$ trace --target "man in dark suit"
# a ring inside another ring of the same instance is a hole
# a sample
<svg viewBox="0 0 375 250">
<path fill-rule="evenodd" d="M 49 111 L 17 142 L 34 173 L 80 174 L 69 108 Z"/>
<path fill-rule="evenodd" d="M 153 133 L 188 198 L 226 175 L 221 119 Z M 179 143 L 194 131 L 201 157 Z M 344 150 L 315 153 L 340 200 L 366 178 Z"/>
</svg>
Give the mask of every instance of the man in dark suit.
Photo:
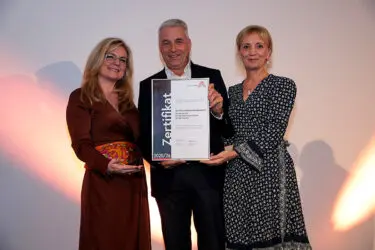
<svg viewBox="0 0 375 250">
<path fill-rule="evenodd" d="M 188 28 L 184 21 L 177 19 L 171 19 L 162 23 L 159 29 L 159 48 L 166 67 L 161 71 L 144 80 L 140 84 L 138 107 L 140 115 L 141 127 L 140 145 L 145 158 L 151 164 L 151 191 L 157 202 L 161 218 L 164 241 L 166 250 L 191 250 L 191 237 L 190 226 L 192 212 L 198 239 L 198 250 L 225 250 L 224 227 L 222 208 L 222 191 L 224 179 L 224 171 L 225 165 L 215 166 L 209 166 L 197 161 L 175 161 L 171 160 L 159 162 L 151 161 L 151 149 L 152 137 L 151 128 L 152 124 L 151 117 L 151 87 L 152 79 L 176 79 L 209 78 L 211 84 L 209 88 L 210 118 L 210 149 L 212 154 L 217 154 L 225 148 L 221 137 L 230 135 L 230 124 L 227 117 L 228 99 L 225 85 L 219 70 L 204 67 L 193 63 L 190 59 L 191 41 L 188 35 Z"/>
</svg>

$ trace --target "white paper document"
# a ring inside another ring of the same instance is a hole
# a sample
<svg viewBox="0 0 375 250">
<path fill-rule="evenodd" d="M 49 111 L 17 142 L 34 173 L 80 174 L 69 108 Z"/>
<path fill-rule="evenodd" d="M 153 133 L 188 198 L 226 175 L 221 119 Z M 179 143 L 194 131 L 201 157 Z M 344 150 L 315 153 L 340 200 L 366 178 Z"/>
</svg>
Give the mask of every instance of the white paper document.
<svg viewBox="0 0 375 250">
<path fill-rule="evenodd" d="M 208 159 L 210 154 L 209 136 L 210 132 L 209 121 L 210 114 L 208 98 L 208 90 L 209 78 L 198 79 L 180 80 L 174 80 L 160 79 L 152 81 L 152 132 L 153 136 L 152 145 L 152 158 L 154 161 L 161 160 L 175 159 L 194 160 Z"/>
</svg>

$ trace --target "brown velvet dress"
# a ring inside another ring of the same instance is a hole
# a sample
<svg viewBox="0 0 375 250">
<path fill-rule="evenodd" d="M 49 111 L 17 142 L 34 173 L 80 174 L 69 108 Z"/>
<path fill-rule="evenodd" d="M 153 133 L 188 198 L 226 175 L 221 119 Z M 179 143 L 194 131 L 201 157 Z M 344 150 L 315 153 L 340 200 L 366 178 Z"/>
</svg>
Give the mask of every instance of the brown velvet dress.
<svg viewBox="0 0 375 250">
<path fill-rule="evenodd" d="M 95 103 L 91 106 L 84 103 L 80 100 L 81 89 L 77 89 L 71 93 L 67 108 L 67 123 L 72 142 L 72 146 L 78 158 L 84 162 L 86 170 L 84 176 L 81 197 L 81 217 L 79 250 L 151 250 L 151 244 L 149 212 L 145 171 L 131 174 L 107 174 L 107 168 L 109 160 L 96 150 L 95 146 L 113 142 L 123 141 L 135 143 L 138 137 L 139 129 L 139 115 L 136 109 L 120 114 L 108 103 Z"/>
</svg>

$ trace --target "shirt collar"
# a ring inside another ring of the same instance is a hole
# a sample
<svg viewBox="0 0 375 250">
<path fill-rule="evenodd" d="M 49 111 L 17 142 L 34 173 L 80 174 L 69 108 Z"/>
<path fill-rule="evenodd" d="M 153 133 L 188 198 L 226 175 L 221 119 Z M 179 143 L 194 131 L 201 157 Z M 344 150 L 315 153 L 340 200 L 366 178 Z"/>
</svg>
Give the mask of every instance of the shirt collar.
<svg viewBox="0 0 375 250">
<path fill-rule="evenodd" d="M 168 79 L 191 79 L 191 62 L 189 59 L 189 61 L 185 68 L 184 67 L 184 72 L 181 76 L 174 74 L 172 70 L 170 70 L 166 65 L 165 68 L 165 72 L 167 76 Z"/>
</svg>

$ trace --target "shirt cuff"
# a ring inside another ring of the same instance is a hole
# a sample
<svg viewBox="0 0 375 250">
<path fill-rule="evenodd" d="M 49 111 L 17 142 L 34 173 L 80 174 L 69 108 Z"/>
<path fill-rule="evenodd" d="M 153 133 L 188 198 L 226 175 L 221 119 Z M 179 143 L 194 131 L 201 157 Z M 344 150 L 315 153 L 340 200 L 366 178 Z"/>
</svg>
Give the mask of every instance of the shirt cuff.
<svg viewBox="0 0 375 250">
<path fill-rule="evenodd" d="M 219 116 L 215 114 L 211 111 L 210 110 L 211 113 L 216 119 L 221 120 L 223 119 L 223 113 L 224 115 L 223 111 Z"/>
</svg>

